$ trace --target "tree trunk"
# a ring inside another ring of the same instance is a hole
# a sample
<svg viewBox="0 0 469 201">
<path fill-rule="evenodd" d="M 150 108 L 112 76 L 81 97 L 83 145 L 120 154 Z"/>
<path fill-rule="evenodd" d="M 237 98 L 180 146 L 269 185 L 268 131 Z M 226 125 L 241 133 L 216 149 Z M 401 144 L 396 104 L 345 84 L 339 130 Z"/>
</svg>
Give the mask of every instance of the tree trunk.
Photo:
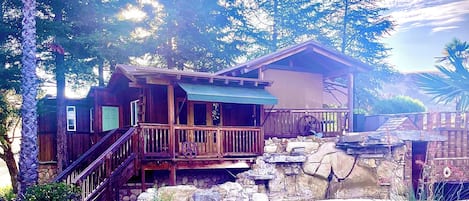
<svg viewBox="0 0 469 201">
<path fill-rule="evenodd" d="M 346 47 L 347 35 L 347 30 L 348 16 L 349 4 L 348 0 L 344 0 L 344 7 L 345 5 L 344 12 L 343 22 L 342 33 L 341 49 L 341 53 L 345 54 Z"/>
<path fill-rule="evenodd" d="M 58 44 L 53 44 L 58 47 L 56 51 L 54 51 L 55 59 L 55 66 L 56 88 L 56 95 L 57 93 L 56 101 L 56 105 L 57 131 L 56 135 L 57 141 L 57 169 L 59 174 L 67 166 L 68 162 L 68 151 L 66 129 L 66 119 L 65 96 L 65 89 L 66 85 L 65 76 L 64 53 L 63 51 L 58 51 L 63 48 Z M 58 6 L 53 20 L 60 23 L 63 19 L 62 10 L 61 6 Z"/>
<path fill-rule="evenodd" d="M 37 183 L 38 178 L 38 174 L 37 170 L 38 166 L 37 125 L 37 102 L 36 98 L 38 85 L 36 71 L 36 23 L 35 19 L 36 9 L 36 0 L 22 0 L 23 4 L 22 39 L 22 81 L 21 85 L 22 101 L 21 113 L 22 119 L 22 129 L 21 133 L 22 137 L 21 146 L 19 168 L 18 185 L 19 189 L 18 198 L 20 200 L 24 200 L 24 194 L 27 188 Z"/>
<path fill-rule="evenodd" d="M 274 23 L 273 21 L 272 39 L 271 52 L 275 52 L 278 48 L 278 24 L 281 17 L 279 16 L 278 11 L 278 0 L 273 0 L 273 15 Z"/>
<path fill-rule="evenodd" d="M 18 169 L 14 156 L 14 154 L 11 147 L 11 143 L 10 143 L 7 141 L 5 142 L 9 144 L 2 144 L 2 148 L 4 153 L 0 155 L 0 159 L 1 157 L 5 162 L 9 171 L 10 177 L 11 182 L 14 194 L 15 193 L 17 193 L 18 189 L 17 181 Z"/>
<path fill-rule="evenodd" d="M 98 67 L 98 82 L 99 86 L 102 86 L 100 87 L 104 86 L 104 61 L 99 61 L 98 64 L 99 62 Z"/>
</svg>

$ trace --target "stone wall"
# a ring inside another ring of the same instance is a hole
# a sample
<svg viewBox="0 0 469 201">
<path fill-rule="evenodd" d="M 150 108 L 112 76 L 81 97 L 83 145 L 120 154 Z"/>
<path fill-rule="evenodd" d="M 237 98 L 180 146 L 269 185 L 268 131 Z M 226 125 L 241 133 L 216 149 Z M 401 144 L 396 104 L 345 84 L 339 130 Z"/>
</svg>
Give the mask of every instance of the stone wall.
<svg viewBox="0 0 469 201">
<path fill-rule="evenodd" d="M 264 155 L 257 158 L 256 163 L 251 170 L 238 174 L 236 182 L 229 182 L 206 189 L 199 189 L 194 186 L 184 186 L 184 195 L 179 194 L 178 187 L 165 187 L 157 189 L 150 189 L 150 192 L 143 193 L 139 200 L 151 200 L 147 197 L 164 194 L 172 195 L 177 200 L 225 200 L 319 200 L 324 199 L 359 198 L 405 200 L 407 189 L 404 180 L 405 146 L 389 147 L 388 152 L 381 154 L 348 155 L 346 150 L 336 148 L 336 139 L 324 139 L 312 137 L 299 137 L 292 139 L 270 139 L 265 141 Z"/>
<path fill-rule="evenodd" d="M 38 168 L 38 182 L 39 184 L 43 184 L 51 182 L 57 175 L 57 165 L 55 164 L 40 164 Z"/>
</svg>

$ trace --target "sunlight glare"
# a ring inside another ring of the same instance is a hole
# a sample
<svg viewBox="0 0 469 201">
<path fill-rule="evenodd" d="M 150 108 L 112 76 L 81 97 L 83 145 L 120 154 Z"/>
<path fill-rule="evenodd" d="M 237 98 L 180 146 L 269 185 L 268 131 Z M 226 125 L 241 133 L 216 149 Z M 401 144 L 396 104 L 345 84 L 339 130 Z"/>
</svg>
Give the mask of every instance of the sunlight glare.
<svg viewBox="0 0 469 201">
<path fill-rule="evenodd" d="M 128 5 L 124 10 L 123 9 L 119 15 L 119 18 L 123 20 L 128 20 L 138 22 L 144 20 L 147 16 L 148 15 L 139 8 L 132 5 Z"/>
</svg>

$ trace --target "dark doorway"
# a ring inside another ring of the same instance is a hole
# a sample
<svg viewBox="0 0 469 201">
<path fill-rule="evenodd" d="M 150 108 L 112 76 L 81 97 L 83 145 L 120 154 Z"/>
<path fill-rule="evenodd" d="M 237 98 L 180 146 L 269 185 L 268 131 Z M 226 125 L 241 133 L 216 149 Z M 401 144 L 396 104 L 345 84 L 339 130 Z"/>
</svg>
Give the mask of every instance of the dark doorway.
<svg viewBox="0 0 469 201">
<path fill-rule="evenodd" d="M 204 103 L 201 104 L 197 103 L 195 104 L 194 105 L 194 125 L 206 125 L 207 123 L 206 118 L 207 120 L 207 113 L 206 104 Z"/>
<path fill-rule="evenodd" d="M 419 181 L 422 177 L 423 170 L 426 160 L 427 146 L 427 142 L 412 142 L 412 183 L 415 195 L 418 200 L 419 198 L 419 192 L 418 194 L 419 188 Z"/>
</svg>

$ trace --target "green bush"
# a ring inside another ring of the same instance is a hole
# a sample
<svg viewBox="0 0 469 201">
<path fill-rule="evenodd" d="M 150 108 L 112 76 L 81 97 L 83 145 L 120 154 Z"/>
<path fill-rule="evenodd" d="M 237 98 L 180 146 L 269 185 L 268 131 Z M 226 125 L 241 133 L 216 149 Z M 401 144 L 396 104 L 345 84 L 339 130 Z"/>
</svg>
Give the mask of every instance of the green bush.
<svg viewBox="0 0 469 201">
<path fill-rule="evenodd" d="M 1 187 L 0 190 L 0 201 L 13 201 L 16 197 L 15 192 L 14 194 L 12 187 L 10 186 L 6 186 L 8 187 Z"/>
<path fill-rule="evenodd" d="M 374 114 L 393 114 L 404 113 L 421 112 L 425 112 L 426 110 L 425 106 L 424 105 L 420 100 L 411 98 L 412 97 L 404 96 L 396 96 L 396 97 L 385 99 L 380 100 L 375 103 L 372 110 Z"/>
<path fill-rule="evenodd" d="M 32 186 L 27 189 L 25 196 L 25 200 L 32 201 L 62 201 L 71 200 L 76 201 L 80 200 L 80 190 L 76 187 L 68 185 L 64 183 L 48 183 L 50 184 L 38 185 Z"/>
</svg>

